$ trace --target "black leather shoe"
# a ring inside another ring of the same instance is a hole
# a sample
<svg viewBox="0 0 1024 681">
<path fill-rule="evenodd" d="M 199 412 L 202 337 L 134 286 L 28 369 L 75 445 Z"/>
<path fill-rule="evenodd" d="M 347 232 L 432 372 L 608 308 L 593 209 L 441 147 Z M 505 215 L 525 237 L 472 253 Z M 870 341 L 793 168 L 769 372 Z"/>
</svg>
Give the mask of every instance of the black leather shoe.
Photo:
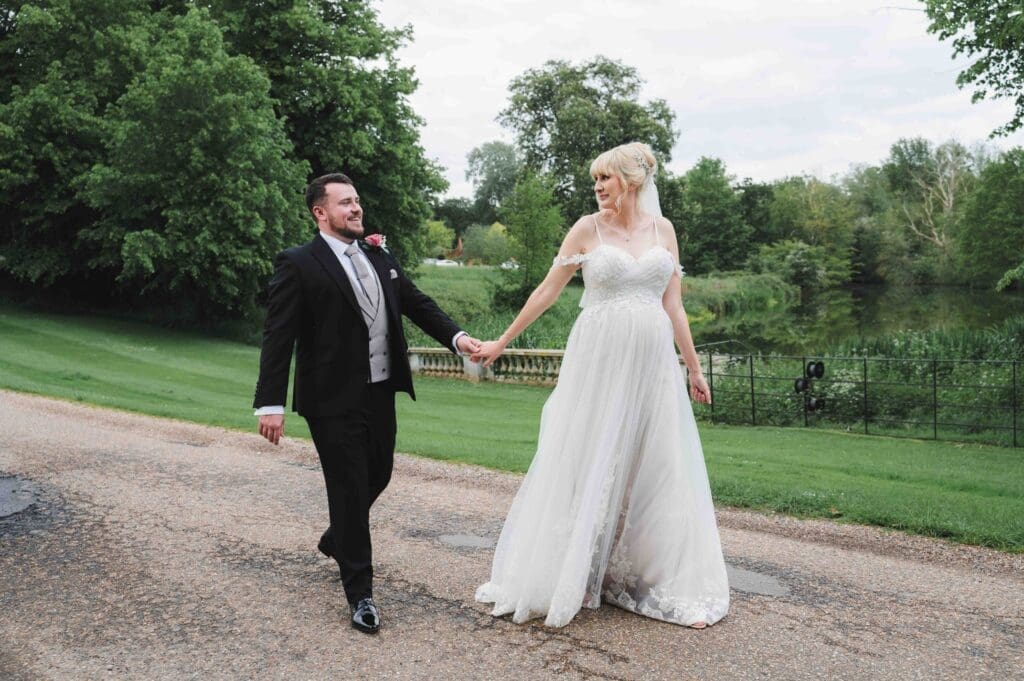
<svg viewBox="0 0 1024 681">
<path fill-rule="evenodd" d="M 353 627 L 367 634 L 376 634 L 380 628 L 380 617 L 376 606 L 371 598 L 363 598 L 358 602 L 353 611 L 352 622 Z"/>
<path fill-rule="evenodd" d="M 335 558 L 334 549 L 333 536 L 328 529 L 321 537 L 316 548 L 326 556 L 330 558 Z"/>
</svg>

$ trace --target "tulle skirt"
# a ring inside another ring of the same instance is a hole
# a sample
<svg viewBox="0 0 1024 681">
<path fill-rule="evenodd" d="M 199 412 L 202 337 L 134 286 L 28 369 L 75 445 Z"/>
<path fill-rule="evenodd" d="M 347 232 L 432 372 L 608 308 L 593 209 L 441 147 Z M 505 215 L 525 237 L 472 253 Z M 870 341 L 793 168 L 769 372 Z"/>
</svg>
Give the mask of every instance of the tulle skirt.
<svg viewBox="0 0 1024 681">
<path fill-rule="evenodd" d="M 609 303 L 588 306 L 582 311 L 570 335 L 557 385 L 543 408 L 537 452 L 510 509 L 496 548 L 490 581 L 477 589 L 476 600 L 494 604 L 493 615 L 513 614 L 515 623 L 543 616 L 547 626 L 559 627 L 568 624 L 581 607 L 597 608 L 602 600 L 640 614 L 677 624 L 714 623 L 728 612 L 729 589 L 702 450 L 684 379 L 673 345 L 671 322 L 659 304 L 629 305 Z"/>
</svg>

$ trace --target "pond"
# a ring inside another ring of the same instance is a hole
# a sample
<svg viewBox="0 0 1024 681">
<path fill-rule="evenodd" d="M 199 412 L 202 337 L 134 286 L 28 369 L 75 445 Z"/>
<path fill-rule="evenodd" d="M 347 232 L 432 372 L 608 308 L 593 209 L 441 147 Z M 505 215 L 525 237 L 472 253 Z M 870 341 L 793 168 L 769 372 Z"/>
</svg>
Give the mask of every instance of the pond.
<svg viewBox="0 0 1024 681">
<path fill-rule="evenodd" d="M 748 312 L 725 316 L 693 327 L 695 342 L 705 351 L 745 353 L 750 351 L 781 354 L 816 354 L 841 341 L 881 336 L 904 330 L 981 329 L 1000 323 L 1011 316 L 1024 314 L 1024 292 L 996 293 L 992 291 L 951 287 L 908 287 L 862 286 L 824 291 L 795 308 L 764 313 Z"/>
</svg>

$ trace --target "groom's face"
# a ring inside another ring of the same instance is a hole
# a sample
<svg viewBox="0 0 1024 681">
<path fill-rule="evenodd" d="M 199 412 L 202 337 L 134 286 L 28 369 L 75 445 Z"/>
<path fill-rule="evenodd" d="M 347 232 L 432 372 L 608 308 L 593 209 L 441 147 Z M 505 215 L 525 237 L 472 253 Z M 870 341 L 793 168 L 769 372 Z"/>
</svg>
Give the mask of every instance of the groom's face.
<svg viewBox="0 0 1024 681">
<path fill-rule="evenodd" d="M 320 205 L 315 207 L 314 211 L 321 229 L 325 227 L 334 235 L 341 238 L 354 240 L 362 237 L 364 233 L 362 221 L 363 214 L 358 194 L 353 185 L 340 183 L 330 183 L 325 188 L 325 196 Z"/>
</svg>

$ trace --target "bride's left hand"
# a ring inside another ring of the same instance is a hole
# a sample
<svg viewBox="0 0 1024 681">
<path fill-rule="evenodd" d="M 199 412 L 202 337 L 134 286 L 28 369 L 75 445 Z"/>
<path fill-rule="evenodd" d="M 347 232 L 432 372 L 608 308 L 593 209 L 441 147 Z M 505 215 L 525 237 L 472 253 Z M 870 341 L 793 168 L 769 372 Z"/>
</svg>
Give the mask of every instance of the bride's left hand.
<svg viewBox="0 0 1024 681">
<path fill-rule="evenodd" d="M 711 391 L 704 377 L 701 373 L 690 373 L 690 395 L 693 400 L 699 403 L 706 404 L 711 404 Z"/>
</svg>

